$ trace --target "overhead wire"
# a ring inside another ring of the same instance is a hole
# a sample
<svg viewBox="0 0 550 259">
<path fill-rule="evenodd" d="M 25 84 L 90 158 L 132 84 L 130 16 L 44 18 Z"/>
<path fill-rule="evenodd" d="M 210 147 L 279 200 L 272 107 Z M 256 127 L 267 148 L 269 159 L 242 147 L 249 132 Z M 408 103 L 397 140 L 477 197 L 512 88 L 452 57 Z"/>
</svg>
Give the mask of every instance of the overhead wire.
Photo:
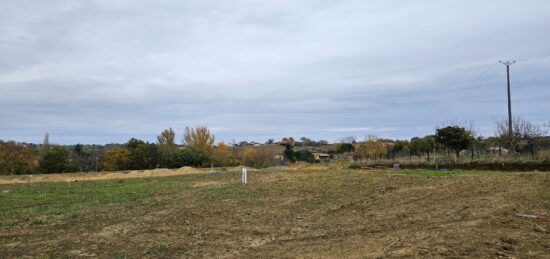
<svg viewBox="0 0 550 259">
<path fill-rule="evenodd" d="M 464 100 L 465 97 L 469 97 L 474 94 L 480 92 L 480 88 L 484 86 L 479 84 L 482 82 L 489 80 L 491 76 L 493 76 L 500 64 L 496 62 L 489 65 L 490 66 L 472 80 L 467 83 L 466 87 L 459 88 L 454 94 L 443 100 L 443 108 L 436 111 L 432 116 L 436 114 L 440 114 L 444 113 L 455 106 L 459 101 Z M 550 52 L 539 52 L 533 54 L 518 58 L 513 60 L 519 63 L 519 62 L 523 63 L 543 58 L 550 57 Z"/>
</svg>

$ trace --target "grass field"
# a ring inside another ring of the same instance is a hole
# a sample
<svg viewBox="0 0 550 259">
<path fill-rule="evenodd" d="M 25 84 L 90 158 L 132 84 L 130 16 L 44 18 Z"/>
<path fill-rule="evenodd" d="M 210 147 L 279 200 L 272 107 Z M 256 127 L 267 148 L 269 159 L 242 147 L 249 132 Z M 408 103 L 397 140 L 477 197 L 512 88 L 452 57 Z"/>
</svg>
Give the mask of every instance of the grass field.
<svg viewBox="0 0 550 259">
<path fill-rule="evenodd" d="M 550 222 L 516 217 L 517 212 L 550 216 L 550 174 L 538 172 L 512 173 L 468 171 L 388 170 L 358 170 L 319 168 L 291 168 L 287 170 L 249 173 L 249 183 L 246 187 L 239 183 L 240 173 L 216 175 L 202 173 L 177 176 L 111 180 L 0 185 L 0 258 L 29 256 L 34 257 L 67 257 L 92 256 L 112 258 L 163 257 L 357 257 L 365 258 L 409 256 L 426 257 L 544 257 L 550 254 Z"/>
</svg>

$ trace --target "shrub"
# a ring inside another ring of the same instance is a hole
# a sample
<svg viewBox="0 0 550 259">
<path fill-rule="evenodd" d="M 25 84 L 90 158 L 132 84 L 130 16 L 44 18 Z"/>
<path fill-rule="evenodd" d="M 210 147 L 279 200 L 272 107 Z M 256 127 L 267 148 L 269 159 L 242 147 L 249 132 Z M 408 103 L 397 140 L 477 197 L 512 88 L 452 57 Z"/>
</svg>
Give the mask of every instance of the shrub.
<svg viewBox="0 0 550 259">
<path fill-rule="evenodd" d="M 313 154 L 310 150 L 304 149 L 299 149 L 294 151 L 294 155 L 293 155 L 297 162 L 298 161 L 303 161 L 311 163 L 313 163 L 315 162 L 315 158 Z"/>
<path fill-rule="evenodd" d="M 196 167 L 207 166 L 213 161 L 211 154 L 205 150 L 200 149 L 191 147 L 180 149 L 173 152 L 169 156 L 166 162 L 167 168 L 178 168 L 184 166 L 192 166 Z"/>
<path fill-rule="evenodd" d="M 69 160 L 69 151 L 61 147 L 57 146 L 50 146 L 42 157 L 39 162 L 39 168 L 40 172 L 45 173 L 60 173 L 67 172 L 71 171 L 69 165 L 70 167 Z"/>
</svg>

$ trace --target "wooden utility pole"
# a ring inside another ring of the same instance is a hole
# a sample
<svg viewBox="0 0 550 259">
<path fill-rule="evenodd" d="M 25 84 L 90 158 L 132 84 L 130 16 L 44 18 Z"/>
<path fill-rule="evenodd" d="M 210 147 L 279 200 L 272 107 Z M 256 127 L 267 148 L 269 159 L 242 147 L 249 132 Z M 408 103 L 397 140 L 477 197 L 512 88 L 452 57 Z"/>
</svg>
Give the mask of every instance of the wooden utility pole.
<svg viewBox="0 0 550 259">
<path fill-rule="evenodd" d="M 498 61 L 502 64 L 506 66 L 507 74 L 507 86 L 508 106 L 508 133 L 510 140 L 510 152 L 514 152 L 513 141 L 513 136 L 512 119 L 511 100 L 510 79 L 510 66 L 515 63 L 517 62 L 515 61 Z"/>
</svg>

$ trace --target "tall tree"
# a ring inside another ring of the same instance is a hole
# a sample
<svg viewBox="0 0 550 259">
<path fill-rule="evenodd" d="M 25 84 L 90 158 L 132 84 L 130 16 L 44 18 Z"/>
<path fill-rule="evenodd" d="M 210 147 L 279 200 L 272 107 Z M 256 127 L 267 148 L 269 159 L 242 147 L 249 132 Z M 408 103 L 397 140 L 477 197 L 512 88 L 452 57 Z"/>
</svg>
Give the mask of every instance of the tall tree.
<svg viewBox="0 0 550 259">
<path fill-rule="evenodd" d="M 223 141 L 219 143 L 214 153 L 216 160 L 216 162 L 220 165 L 225 166 L 227 163 L 231 154 L 228 146 L 223 142 Z"/>
<path fill-rule="evenodd" d="M 176 148 L 175 139 L 175 131 L 171 128 L 163 130 L 157 137 L 157 140 L 159 156 L 159 167 L 170 167 L 172 163 L 169 161 L 171 156 L 175 152 Z"/>
<path fill-rule="evenodd" d="M 161 134 L 157 136 L 157 144 L 160 146 L 164 146 L 169 148 L 170 149 L 174 149 L 175 147 L 175 131 L 171 128 L 167 129 L 165 129 L 165 130 L 161 132 Z"/>
<path fill-rule="evenodd" d="M 184 134 L 184 143 L 187 147 L 191 147 L 201 149 L 208 151 L 211 151 L 215 138 L 214 134 L 211 134 L 208 128 L 203 126 L 199 126 L 195 128 L 190 128 L 186 126 Z"/>
<path fill-rule="evenodd" d="M 43 141 L 43 143 L 40 150 L 40 154 L 41 156 L 45 155 L 48 151 L 50 146 L 49 139 L 49 133 L 46 132 Z"/>
<path fill-rule="evenodd" d="M 430 160 L 430 154 L 434 149 L 436 145 L 435 142 L 435 136 L 431 135 L 428 135 L 423 138 L 424 141 L 423 142 L 422 151 L 426 153 L 427 155 L 427 160 Z"/>
<path fill-rule="evenodd" d="M 283 144 L 285 148 L 284 152 L 284 156 L 288 159 L 286 160 L 293 162 L 294 160 L 294 152 L 293 150 L 295 143 L 294 139 L 291 137 L 286 138 L 286 137 L 281 140 L 282 146 Z"/>
<path fill-rule="evenodd" d="M 375 153 L 376 159 L 380 159 L 384 158 L 387 154 L 388 148 L 387 149 L 387 144 L 384 140 L 379 138 L 379 139 L 376 140 L 375 149 Z"/>
<path fill-rule="evenodd" d="M 356 157 L 357 158 L 361 161 L 362 161 L 368 157 L 367 146 L 366 141 L 362 141 L 364 142 L 361 142 L 354 144 L 354 148 Z"/>
</svg>

